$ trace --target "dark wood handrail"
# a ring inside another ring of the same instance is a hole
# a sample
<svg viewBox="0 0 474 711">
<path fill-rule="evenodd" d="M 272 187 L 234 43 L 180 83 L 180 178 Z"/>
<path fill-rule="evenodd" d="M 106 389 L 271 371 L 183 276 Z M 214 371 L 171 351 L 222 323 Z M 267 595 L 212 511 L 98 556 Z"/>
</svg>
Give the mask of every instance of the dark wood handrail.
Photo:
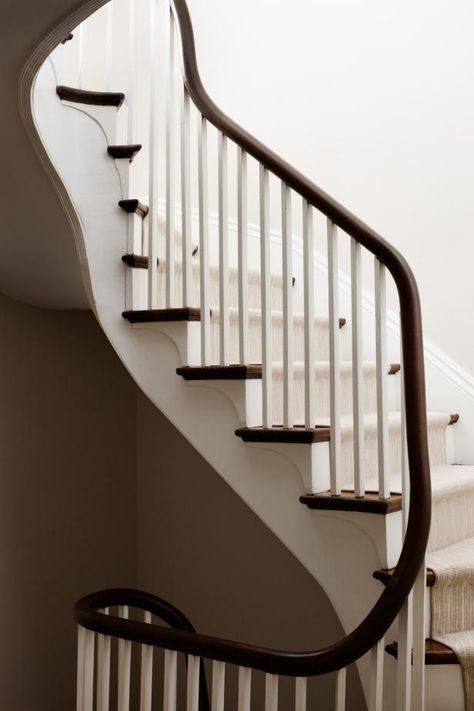
<svg viewBox="0 0 474 711">
<path fill-rule="evenodd" d="M 370 650 L 383 636 L 395 619 L 411 590 L 424 559 L 429 534 L 431 517 L 431 486 L 428 448 L 422 325 L 419 295 L 412 271 L 400 253 L 372 229 L 224 114 L 209 97 L 202 83 L 198 70 L 192 24 L 185 0 L 171 0 L 180 40 L 184 84 L 196 107 L 207 120 L 369 251 L 387 267 L 395 281 L 400 301 L 400 320 L 404 371 L 407 441 L 410 481 L 410 503 L 406 534 L 398 563 L 384 590 L 372 609 L 358 627 L 337 643 L 320 650 L 296 653 L 263 648 L 206 636 L 184 629 L 171 629 L 103 615 L 96 610 L 111 604 L 106 591 L 82 599 L 75 607 L 75 620 L 85 627 L 102 633 L 273 673 L 294 676 L 313 676 L 338 670 L 354 662 Z"/>
</svg>

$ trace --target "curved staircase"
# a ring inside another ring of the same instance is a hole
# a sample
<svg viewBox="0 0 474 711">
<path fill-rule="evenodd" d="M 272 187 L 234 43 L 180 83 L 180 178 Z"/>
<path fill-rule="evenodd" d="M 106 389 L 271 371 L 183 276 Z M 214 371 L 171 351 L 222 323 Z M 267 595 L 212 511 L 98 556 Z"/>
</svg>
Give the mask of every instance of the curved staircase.
<svg viewBox="0 0 474 711">
<path fill-rule="evenodd" d="M 347 637 L 326 650 L 298 653 L 261 649 L 199 635 L 166 603 L 136 591 L 105 591 L 78 603 L 75 614 L 79 626 L 78 710 L 109 709 L 112 640 L 117 639 L 118 709 L 130 709 L 132 642 L 138 643 L 142 711 L 152 708 L 154 647 L 164 649 L 164 709 L 175 710 L 179 657 L 187 660 L 187 710 L 209 707 L 201 659 L 212 660 L 212 710 L 224 709 L 225 665 L 238 665 L 238 709 L 250 709 L 252 670 L 265 672 L 265 711 L 277 711 L 279 674 L 295 677 L 295 710 L 311 708 L 307 677 L 335 673 L 335 710 L 351 709 L 350 689 L 344 684 L 347 665 L 357 662 L 370 711 L 385 709 L 443 711 L 474 708 L 471 577 L 474 565 L 474 466 L 457 465 L 452 436 L 458 417 L 447 402 L 445 412 L 426 410 L 421 323 L 416 283 L 403 258 L 378 235 L 224 115 L 207 96 L 198 73 L 190 18 L 184 0 L 159 0 L 150 4 L 129 2 L 129 26 L 108 45 L 105 66 L 97 65 L 97 86 L 84 88 L 84 57 L 98 51 L 86 41 L 95 15 L 78 27 L 43 65 L 35 86 L 33 108 L 37 129 L 53 167 L 52 176 L 72 222 L 94 311 L 110 341 L 140 387 L 323 586 L 340 618 Z M 113 48 L 129 52 L 128 91 L 112 91 Z M 387 298 L 392 304 L 391 279 L 399 294 L 401 343 L 387 332 Z M 152 29 L 145 70 L 138 62 L 136 20 L 144 21 Z M 340 271 L 350 271 L 350 309 L 341 311 Z M 374 317 L 363 308 L 363 289 L 373 292 Z M 322 252 L 327 264 L 325 276 L 315 269 L 315 251 Z M 106 7 L 107 37 L 112 32 L 113 2 Z M 148 76 L 148 88 L 133 86 L 136 76 Z M 155 617 L 172 625 L 178 618 L 177 630 L 161 627 Z M 140 622 L 130 614 L 133 607 L 144 612 Z M 77 87 L 62 82 L 76 73 Z"/>
</svg>

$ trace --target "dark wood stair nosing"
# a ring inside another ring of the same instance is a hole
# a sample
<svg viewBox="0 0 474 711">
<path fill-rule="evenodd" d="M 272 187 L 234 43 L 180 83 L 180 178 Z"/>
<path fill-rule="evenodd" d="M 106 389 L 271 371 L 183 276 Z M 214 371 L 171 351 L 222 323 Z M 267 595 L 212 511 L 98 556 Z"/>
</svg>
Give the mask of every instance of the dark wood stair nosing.
<svg viewBox="0 0 474 711">
<path fill-rule="evenodd" d="M 460 415 L 456 413 L 452 414 L 450 416 L 449 426 L 456 424 L 459 420 L 460 419 Z"/>
<path fill-rule="evenodd" d="M 426 639 L 425 660 L 425 665 L 449 665 L 453 664 L 458 665 L 459 661 L 454 651 L 445 645 L 432 639 Z M 398 644 L 394 642 L 386 645 L 385 650 L 388 654 L 398 660 Z"/>
<path fill-rule="evenodd" d="M 62 85 L 57 85 L 56 92 L 61 100 L 84 104 L 88 105 L 120 107 L 124 101 L 126 95 L 121 92 L 101 92 L 78 89 Z"/>
<path fill-rule="evenodd" d="M 310 428 L 301 427 L 285 428 L 281 426 L 275 426 L 270 428 L 258 427 L 249 428 L 243 427 L 235 430 L 235 434 L 246 442 L 288 443 L 299 443 L 308 444 L 325 442 L 329 442 L 329 428 L 325 426 Z"/>
<path fill-rule="evenodd" d="M 247 365 L 234 364 L 227 366 L 214 365 L 208 366 L 186 366 L 177 368 L 176 372 L 186 380 L 242 380 L 261 379 L 262 375 L 262 368 L 261 364 L 251 364 Z"/>
<path fill-rule="evenodd" d="M 143 269 L 148 269 L 148 258 L 140 255 L 132 254 L 126 254 L 121 257 L 121 261 L 127 265 L 132 268 Z M 157 257 L 157 265 L 160 263 Z"/>
<path fill-rule="evenodd" d="M 122 312 L 122 317 L 132 323 L 145 323 L 162 322 L 185 321 L 200 321 L 200 309 L 191 307 L 177 307 L 179 308 L 144 310 L 129 310 Z"/>
<path fill-rule="evenodd" d="M 65 45 L 68 41 L 72 40 L 74 36 L 73 33 L 69 33 L 61 42 L 61 44 Z"/>
<path fill-rule="evenodd" d="M 402 497 L 398 494 L 392 494 L 389 499 L 380 499 L 378 492 L 368 492 L 362 497 L 356 497 L 354 491 L 343 490 L 339 496 L 332 495 L 330 491 L 316 494 L 307 494 L 300 497 L 300 502 L 313 510 L 327 510 L 354 511 L 386 515 L 400 511 L 402 507 Z"/>
<path fill-rule="evenodd" d="M 127 145 L 109 145 L 107 149 L 108 154 L 115 159 L 126 159 L 131 162 L 139 151 L 141 150 L 142 146 L 141 144 L 133 144 Z"/>
<path fill-rule="evenodd" d="M 149 210 L 148 206 L 142 203 L 137 199 L 126 199 L 118 201 L 118 205 L 119 207 L 129 214 L 136 214 L 140 217 L 144 218 L 148 214 Z M 148 258 L 144 257 L 146 259 Z"/>
<path fill-rule="evenodd" d="M 380 582 L 385 586 L 391 578 L 393 573 L 394 569 L 381 569 L 374 571 L 373 576 L 374 579 Z M 426 586 L 431 587 L 435 584 L 436 580 L 435 574 L 433 570 L 427 567 L 426 576 Z"/>
</svg>

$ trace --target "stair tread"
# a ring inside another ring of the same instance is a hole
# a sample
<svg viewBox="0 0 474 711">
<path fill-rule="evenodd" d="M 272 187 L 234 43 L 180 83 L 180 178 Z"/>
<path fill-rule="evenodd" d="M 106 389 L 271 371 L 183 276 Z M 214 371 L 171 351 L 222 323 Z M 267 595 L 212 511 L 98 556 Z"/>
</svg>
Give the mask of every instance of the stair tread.
<svg viewBox="0 0 474 711">
<path fill-rule="evenodd" d="M 126 159 L 131 162 L 139 151 L 141 150 L 142 146 L 141 144 L 122 144 L 120 145 L 109 145 L 107 149 L 108 154 L 115 159 Z"/>
<path fill-rule="evenodd" d="M 459 661 L 455 653 L 449 645 L 433 639 L 427 639 L 425 645 L 425 663 L 428 665 L 436 665 L 459 664 Z M 385 646 L 385 651 L 396 659 L 398 659 L 398 644 L 394 642 Z M 451 636 L 446 634 L 446 638 Z"/>
<path fill-rule="evenodd" d="M 260 379 L 262 376 L 262 366 L 258 364 L 241 365 L 237 363 L 225 366 L 218 365 L 202 366 L 186 366 L 177 368 L 176 373 L 188 380 L 213 380 L 220 379 L 224 380 L 247 379 Z"/>
<path fill-rule="evenodd" d="M 394 491 L 388 499 L 380 499 L 378 492 L 368 492 L 362 497 L 356 497 L 353 490 L 343 490 L 339 496 L 333 496 L 330 491 L 316 494 L 308 494 L 300 497 L 300 502 L 313 510 L 334 510 L 357 511 L 385 515 L 402 510 L 402 496 Z"/>
<path fill-rule="evenodd" d="M 303 432 L 307 433 L 307 439 L 309 443 L 316 441 L 310 438 L 310 433 L 323 430 L 327 433 L 327 439 L 321 439 L 317 441 L 328 441 L 330 437 L 330 417 L 319 417 L 314 428 L 306 428 L 302 425 L 297 424 L 292 428 L 283 428 L 281 424 L 276 424 L 271 428 L 256 427 L 252 428 L 241 428 L 235 433 L 250 441 L 284 441 L 277 439 L 278 435 L 283 436 L 285 441 L 293 441 L 298 442 L 307 440 L 301 439 Z M 428 412 L 428 428 L 446 427 L 451 424 L 452 416 L 446 413 Z M 363 423 L 365 432 L 370 434 L 377 431 L 377 413 L 364 414 Z M 340 418 L 342 436 L 349 436 L 353 430 L 353 415 L 345 415 Z M 401 412 L 389 412 L 389 427 L 393 430 L 401 428 Z M 399 480 L 393 491 L 400 491 Z M 441 491 L 445 481 L 440 481 Z"/>
<path fill-rule="evenodd" d="M 450 584 L 454 584 L 457 579 L 465 583 L 470 577 L 474 583 L 474 537 L 466 539 L 462 540 L 427 554 L 427 565 L 437 571 L 438 573 L 450 576 Z"/>
<path fill-rule="evenodd" d="M 125 95 L 121 92 L 105 92 L 84 90 L 62 85 L 56 87 L 56 92 L 62 100 L 78 103 L 91 105 L 120 107 L 125 99 Z"/>
<path fill-rule="evenodd" d="M 304 426 L 296 426 L 292 428 L 285 428 L 281 426 L 274 426 L 270 428 L 260 427 L 255 427 L 249 428 L 243 427 L 236 430 L 235 434 L 247 442 L 299 443 L 310 444 L 324 442 L 328 442 L 330 438 L 330 431 L 328 427 L 305 428 Z"/>
</svg>

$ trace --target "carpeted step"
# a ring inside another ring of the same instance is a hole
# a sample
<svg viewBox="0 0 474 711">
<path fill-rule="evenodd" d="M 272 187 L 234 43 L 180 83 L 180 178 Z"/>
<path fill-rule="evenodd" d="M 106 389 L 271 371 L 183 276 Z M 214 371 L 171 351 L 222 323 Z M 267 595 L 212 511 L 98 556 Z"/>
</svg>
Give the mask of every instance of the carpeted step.
<svg viewBox="0 0 474 711">
<path fill-rule="evenodd" d="M 248 271 L 248 308 L 253 309 L 260 309 L 261 303 L 261 281 L 260 272 Z M 219 304 L 219 266 L 211 265 L 209 269 L 209 302 L 212 308 Z M 282 310 L 282 277 L 277 274 L 271 274 L 271 309 Z M 198 259 L 192 259 L 192 303 L 187 305 L 198 305 L 200 301 L 200 267 Z M 236 268 L 230 268 L 228 281 L 229 297 L 229 307 L 238 308 L 238 272 Z M 164 306 L 165 302 L 166 273 L 166 263 L 161 258 L 158 265 L 158 301 L 159 307 Z M 178 303 L 182 293 L 182 261 L 175 261 L 175 287 Z"/>
<path fill-rule="evenodd" d="M 474 466 L 464 465 L 454 465 L 436 466 L 432 465 L 431 475 L 433 502 L 432 520 L 429 547 L 429 551 L 436 551 L 474 536 Z"/>
<path fill-rule="evenodd" d="M 330 366 L 329 361 L 319 361 L 314 364 L 316 425 L 320 419 L 329 417 L 330 407 Z M 297 360 L 294 364 L 293 393 L 293 401 L 295 425 L 304 425 L 305 377 L 305 367 L 303 362 Z M 375 412 L 377 408 L 376 391 L 376 364 L 372 362 L 365 362 L 363 368 L 363 380 L 362 384 L 364 412 L 368 414 Z M 340 364 L 341 411 L 342 415 L 352 415 L 353 406 L 353 393 L 352 362 L 346 361 Z M 273 414 L 275 423 L 282 424 L 283 420 L 283 362 L 274 362 L 273 367 Z M 390 384 L 395 387 L 391 388 L 390 399 L 392 409 L 399 409 L 400 405 L 399 391 L 400 387 L 399 378 L 392 378 Z M 397 372 L 397 367 L 391 366 L 387 369 L 387 374 Z"/>
<path fill-rule="evenodd" d="M 431 466 L 435 468 L 447 464 L 448 459 L 447 440 L 447 429 L 452 421 L 450 414 L 436 412 L 428 412 L 428 437 Z M 368 414 L 364 418 L 366 482 L 366 488 L 377 490 L 378 457 L 377 424 L 377 414 Z M 389 460 L 392 484 L 391 490 L 395 492 L 400 491 L 401 449 L 401 419 L 400 412 L 390 412 L 389 419 L 390 455 Z M 353 455 L 353 421 L 352 416 L 344 416 L 341 420 L 341 469 L 343 473 L 343 480 L 342 484 L 344 488 L 353 488 L 354 484 Z M 317 425 L 329 425 L 329 418 L 319 418 Z"/>
</svg>

